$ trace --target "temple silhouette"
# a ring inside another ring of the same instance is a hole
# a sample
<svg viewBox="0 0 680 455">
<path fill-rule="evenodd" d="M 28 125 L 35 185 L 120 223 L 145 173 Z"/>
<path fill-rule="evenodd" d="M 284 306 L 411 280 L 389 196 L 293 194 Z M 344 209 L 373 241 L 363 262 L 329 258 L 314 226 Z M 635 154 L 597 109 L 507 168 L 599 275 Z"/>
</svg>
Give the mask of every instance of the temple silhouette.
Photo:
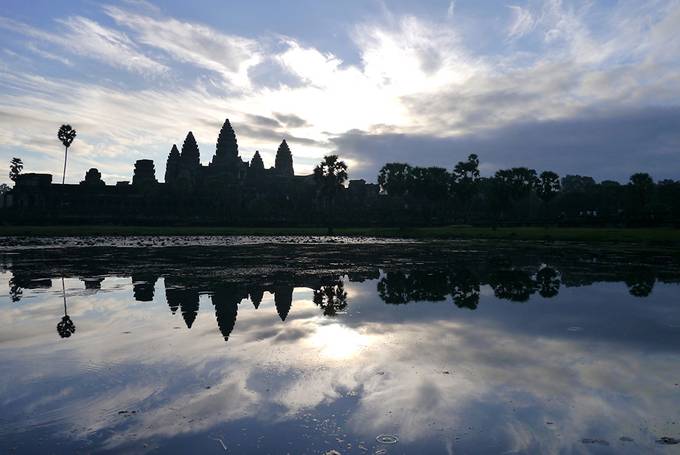
<svg viewBox="0 0 680 455">
<path fill-rule="evenodd" d="M 8 220 L 17 222 L 41 224 L 58 223 L 110 223 L 175 224 L 208 223 L 242 225 L 298 225 L 319 224 L 318 189 L 313 175 L 295 175 L 292 152 L 285 139 L 279 145 L 273 167 L 266 169 L 258 150 L 248 162 L 240 156 L 235 132 L 227 118 L 219 133 L 214 154 L 208 165 L 202 165 L 198 144 L 192 132 L 188 132 L 180 150 L 176 144 L 172 146 L 165 163 L 164 182 L 159 182 L 154 160 L 142 159 L 135 161 L 132 181 L 120 181 L 113 185 L 106 185 L 98 168 L 89 169 L 80 184 L 55 184 L 51 174 L 26 173 L 18 175 L 14 189 L 5 195 L 1 205 Z M 355 218 L 364 220 L 380 192 L 377 184 L 368 184 L 363 180 L 351 180 L 347 188 L 342 187 L 336 201 L 349 214 L 352 208 L 362 211 Z"/>
</svg>

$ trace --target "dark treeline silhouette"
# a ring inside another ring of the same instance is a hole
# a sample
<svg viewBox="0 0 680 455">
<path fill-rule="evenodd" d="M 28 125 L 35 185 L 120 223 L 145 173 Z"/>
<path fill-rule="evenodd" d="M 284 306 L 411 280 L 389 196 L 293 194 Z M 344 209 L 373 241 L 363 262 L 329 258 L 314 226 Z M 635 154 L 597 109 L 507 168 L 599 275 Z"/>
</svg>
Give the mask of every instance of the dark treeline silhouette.
<svg viewBox="0 0 680 455">
<path fill-rule="evenodd" d="M 445 254 L 433 261 L 416 266 L 393 265 L 377 267 L 359 263 L 353 267 L 337 267 L 330 272 L 321 267 L 315 272 L 306 271 L 304 267 L 292 267 L 266 272 L 246 264 L 244 269 L 232 264 L 233 276 L 215 273 L 212 262 L 225 264 L 220 255 L 183 258 L 174 251 L 165 252 L 165 259 L 141 263 L 134 253 L 124 252 L 120 258 L 113 254 L 108 258 L 111 262 L 101 261 L 91 248 L 84 248 L 82 252 L 73 249 L 69 262 L 54 258 L 56 269 L 49 268 L 48 251 L 30 251 L 18 258 L 13 255 L 0 256 L 2 269 L 12 273 L 8 284 L 10 299 L 14 304 L 21 304 L 25 289 L 51 289 L 54 281 L 44 276 L 67 276 L 80 278 L 86 290 L 98 292 L 107 276 L 131 276 L 132 298 L 140 302 L 165 301 L 170 314 L 181 319 L 188 330 L 193 327 L 200 311 L 212 311 L 220 333 L 226 342 L 236 328 L 238 316 L 244 302 L 260 312 L 270 312 L 273 321 L 285 322 L 294 312 L 294 288 L 312 289 L 312 301 L 325 317 L 336 317 L 352 305 L 345 287 L 347 282 L 374 280 L 377 294 L 385 304 L 396 305 L 423 302 L 449 302 L 462 309 L 475 310 L 479 305 L 483 287 L 487 286 L 496 298 L 510 302 L 525 302 L 537 297 L 548 299 L 556 297 L 564 287 L 582 286 L 604 281 L 623 283 L 632 297 L 646 297 L 652 293 L 656 282 L 680 282 L 679 264 L 650 256 L 646 262 L 631 261 L 625 254 L 607 255 L 581 251 L 577 257 L 553 253 L 529 254 L 513 250 L 463 251 Z M 60 279 L 64 316 L 58 326 L 59 336 L 68 337 L 75 333 L 75 326 L 66 313 L 66 292 Z M 266 292 L 273 297 L 273 307 L 264 309 L 261 305 Z M 208 297 L 211 308 L 201 308 L 201 294 Z M 193 265 L 194 261 L 212 269 L 213 274 Z M 164 292 L 156 293 L 161 277 L 164 284 Z M 55 313 L 61 304 L 55 300 Z"/>
<path fill-rule="evenodd" d="M 656 182 L 646 173 L 634 173 L 626 184 L 608 180 L 597 183 L 591 176 L 567 175 L 561 178 L 553 171 L 538 172 L 525 166 L 499 170 L 491 177 L 480 177 L 478 155 L 471 154 L 466 161 L 458 162 L 451 172 L 439 167 L 413 167 L 405 163 L 387 163 L 380 171 L 378 181 L 382 194 L 392 199 L 393 216 L 389 224 L 407 223 L 415 225 L 420 218 L 425 224 L 466 223 L 489 225 L 512 224 L 616 225 L 643 226 L 680 224 L 680 181 L 664 180 Z"/>
<path fill-rule="evenodd" d="M 106 186 L 98 169 L 89 169 L 80 184 L 53 184 L 51 174 L 22 173 L 23 165 L 16 157 L 12 162 L 10 176 L 15 188 L 0 187 L 0 217 L 4 222 L 44 224 L 202 224 L 256 226 L 327 226 L 331 231 L 334 226 L 404 226 L 466 224 L 491 226 L 506 225 L 596 225 L 641 226 L 680 225 L 680 181 L 666 180 L 654 182 L 649 174 L 635 172 L 625 184 L 609 180 L 597 182 L 590 176 L 570 175 L 561 176 L 549 170 L 539 171 L 526 167 L 503 168 L 487 178 L 480 175 L 480 158 L 473 154 L 448 168 L 412 166 L 406 163 L 387 163 L 380 170 L 375 184 L 360 180 L 348 180 L 348 166 L 335 155 L 325 156 L 310 175 L 294 175 L 292 150 L 284 139 L 277 148 L 274 167 L 266 169 L 258 150 L 249 161 L 241 158 L 235 132 L 227 119 L 219 132 L 212 161 L 207 165 L 201 165 L 199 146 L 192 132 L 188 132 L 181 148 L 172 146 L 165 164 L 164 183 L 157 182 L 155 162 L 145 159 L 135 162 L 132 180 Z M 76 131 L 64 124 L 58 135 L 65 147 L 65 160 Z"/>
</svg>

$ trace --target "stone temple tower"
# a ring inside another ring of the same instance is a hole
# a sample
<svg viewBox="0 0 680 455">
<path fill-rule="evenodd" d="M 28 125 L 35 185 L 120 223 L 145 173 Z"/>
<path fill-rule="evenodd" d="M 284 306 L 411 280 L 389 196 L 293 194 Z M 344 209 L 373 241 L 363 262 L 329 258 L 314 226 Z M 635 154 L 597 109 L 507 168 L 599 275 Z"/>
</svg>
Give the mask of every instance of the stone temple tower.
<svg viewBox="0 0 680 455">
<path fill-rule="evenodd" d="M 275 166 L 276 174 L 280 176 L 289 177 L 295 176 L 294 174 L 292 154 L 288 145 L 285 138 L 280 145 L 277 151 L 275 161 Z"/>
<path fill-rule="evenodd" d="M 158 183 L 155 177 L 155 169 L 153 160 L 145 159 L 137 160 L 135 163 L 133 178 L 132 184 L 136 186 L 152 184 Z"/>
</svg>

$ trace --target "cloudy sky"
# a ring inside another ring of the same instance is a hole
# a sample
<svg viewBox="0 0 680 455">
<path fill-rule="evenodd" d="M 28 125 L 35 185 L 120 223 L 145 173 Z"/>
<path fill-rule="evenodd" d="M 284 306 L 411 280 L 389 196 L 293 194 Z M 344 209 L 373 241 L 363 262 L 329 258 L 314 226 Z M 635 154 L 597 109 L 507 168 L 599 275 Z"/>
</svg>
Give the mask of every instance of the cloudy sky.
<svg viewBox="0 0 680 455">
<path fill-rule="evenodd" d="M 180 145 L 189 129 L 197 136 L 204 165 L 210 161 L 221 122 L 228 117 L 236 129 L 241 156 L 247 160 L 259 149 L 267 166 L 272 165 L 277 144 L 286 137 L 293 151 L 296 173 L 308 173 L 323 154 L 337 153 L 350 164 L 350 177 L 372 180 L 384 162 L 399 161 L 450 168 L 470 153 L 480 154 L 484 175 L 500 168 L 518 165 L 625 181 L 633 171 L 648 171 L 656 178 L 680 178 L 680 0 L 536 1 L 421 0 L 320 2 L 315 0 L 251 2 L 213 0 L 148 2 L 137 0 L 103 3 L 93 1 L 2 0 L 0 11 L 0 181 L 7 181 L 8 161 L 14 156 L 22 157 L 27 171 L 60 174 L 64 152 L 55 135 L 61 123 L 71 123 L 79 133 L 71 149 L 67 181 L 76 184 L 90 167 L 98 167 L 107 183 L 130 179 L 135 159 L 154 158 L 159 179 L 163 178 L 166 157 L 173 143 Z"/>
</svg>

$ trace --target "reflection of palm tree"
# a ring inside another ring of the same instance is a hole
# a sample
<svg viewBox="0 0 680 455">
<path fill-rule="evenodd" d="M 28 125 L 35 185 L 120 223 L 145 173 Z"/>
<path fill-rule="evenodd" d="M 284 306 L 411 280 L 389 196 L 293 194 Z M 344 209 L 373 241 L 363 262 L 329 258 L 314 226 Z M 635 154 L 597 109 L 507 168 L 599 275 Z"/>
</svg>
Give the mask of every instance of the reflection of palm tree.
<svg viewBox="0 0 680 455">
<path fill-rule="evenodd" d="M 12 302 L 18 302 L 22 299 L 23 290 L 21 286 L 17 282 L 16 278 L 13 276 L 9 281 L 9 294 Z"/>
<path fill-rule="evenodd" d="M 561 284 L 560 276 L 556 270 L 547 266 L 541 268 L 536 275 L 536 282 L 539 294 L 545 298 L 551 298 L 558 295 Z"/>
<path fill-rule="evenodd" d="M 651 270 L 644 268 L 639 268 L 631 272 L 625 280 L 625 282 L 631 295 L 637 297 L 646 297 L 650 295 L 655 284 L 656 278 L 654 274 Z"/>
<path fill-rule="evenodd" d="M 67 338 L 76 332 L 76 328 L 74 324 L 71 320 L 67 313 L 66 295 L 65 294 L 64 278 L 62 276 L 62 292 L 64 307 L 64 316 L 61 320 L 57 325 L 57 331 L 59 335 L 63 338 Z"/>
<path fill-rule="evenodd" d="M 459 308 L 467 308 L 473 310 L 477 308 L 479 302 L 480 288 L 480 283 L 476 276 L 470 271 L 466 269 L 463 269 L 456 272 L 451 276 L 450 281 L 451 295 L 454 302 Z"/>
<path fill-rule="evenodd" d="M 318 289 L 313 291 L 313 302 L 322 309 L 324 315 L 332 317 L 337 315 L 338 311 L 344 310 L 347 306 L 347 294 L 344 289 L 344 285 L 342 281 L 339 281 L 335 284 L 322 286 Z"/>
</svg>

